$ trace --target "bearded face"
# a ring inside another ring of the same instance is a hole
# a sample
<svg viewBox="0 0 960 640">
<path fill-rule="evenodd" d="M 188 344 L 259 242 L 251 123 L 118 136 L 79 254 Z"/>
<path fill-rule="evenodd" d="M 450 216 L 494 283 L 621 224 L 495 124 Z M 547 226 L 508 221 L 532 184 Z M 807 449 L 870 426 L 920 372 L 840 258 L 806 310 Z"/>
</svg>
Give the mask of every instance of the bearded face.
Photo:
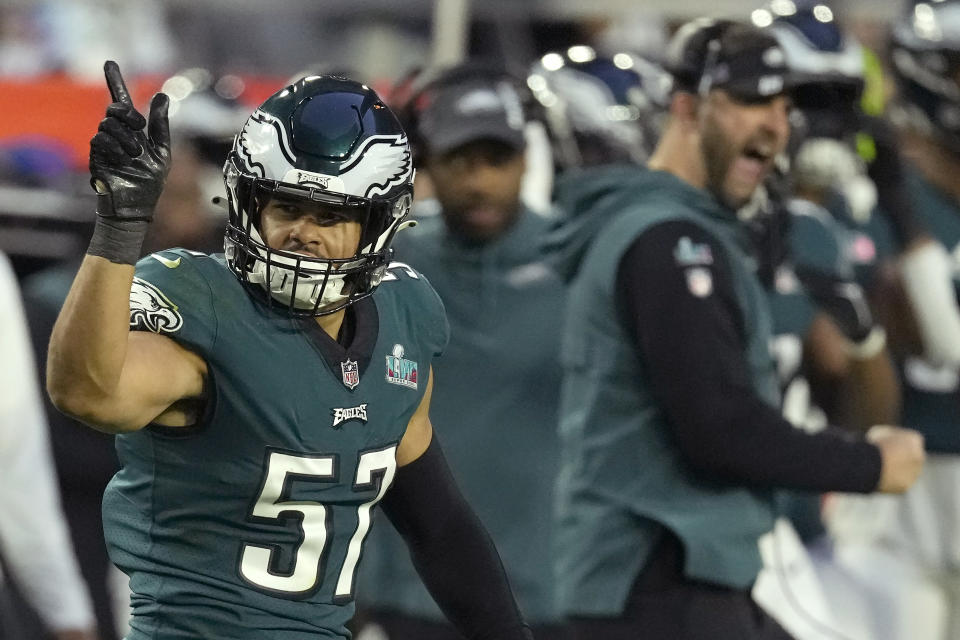
<svg viewBox="0 0 960 640">
<path fill-rule="evenodd" d="M 790 105 L 789 98 L 780 95 L 761 102 L 749 103 L 739 102 L 722 90 L 714 90 L 704 99 L 700 108 L 700 148 L 705 171 L 706 187 L 718 200 L 731 209 L 737 209 L 746 204 L 773 168 L 775 157 L 785 149 L 789 134 L 788 114 Z"/>
</svg>

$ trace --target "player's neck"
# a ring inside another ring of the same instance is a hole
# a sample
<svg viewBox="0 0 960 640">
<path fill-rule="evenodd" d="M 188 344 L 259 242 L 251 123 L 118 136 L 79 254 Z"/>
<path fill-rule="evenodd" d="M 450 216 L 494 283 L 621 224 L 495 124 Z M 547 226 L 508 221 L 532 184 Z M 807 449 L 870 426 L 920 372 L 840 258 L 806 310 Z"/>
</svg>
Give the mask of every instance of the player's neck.
<svg viewBox="0 0 960 640">
<path fill-rule="evenodd" d="M 336 341 L 345 318 L 345 308 L 334 313 L 315 317 L 317 323 L 332 339 Z"/>
<path fill-rule="evenodd" d="M 668 126 L 648 163 L 650 169 L 668 172 L 700 190 L 706 187 L 706 171 L 700 158 L 699 146 L 695 130 L 675 122 Z"/>
</svg>

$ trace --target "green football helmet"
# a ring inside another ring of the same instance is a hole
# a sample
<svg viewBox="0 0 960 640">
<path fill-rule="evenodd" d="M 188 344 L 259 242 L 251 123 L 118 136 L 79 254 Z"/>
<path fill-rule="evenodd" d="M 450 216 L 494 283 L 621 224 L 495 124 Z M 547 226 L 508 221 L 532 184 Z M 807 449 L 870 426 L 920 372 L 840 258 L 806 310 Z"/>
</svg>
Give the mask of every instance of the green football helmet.
<svg viewBox="0 0 960 640">
<path fill-rule="evenodd" d="M 335 312 L 372 293 L 380 283 L 392 252 L 390 244 L 409 213 L 412 200 L 414 171 L 408 139 L 396 117 L 370 87 L 339 76 L 309 76 L 294 83 L 268 98 L 250 117 L 235 140 L 223 170 L 228 197 L 229 217 L 225 240 L 225 254 L 229 266 L 241 281 L 261 285 L 269 300 L 282 305 L 295 315 L 323 315 Z M 361 224 L 361 238 L 356 254 L 346 259 L 323 259 L 268 247 L 261 234 L 260 213 L 274 196 L 327 205 Z"/>
</svg>

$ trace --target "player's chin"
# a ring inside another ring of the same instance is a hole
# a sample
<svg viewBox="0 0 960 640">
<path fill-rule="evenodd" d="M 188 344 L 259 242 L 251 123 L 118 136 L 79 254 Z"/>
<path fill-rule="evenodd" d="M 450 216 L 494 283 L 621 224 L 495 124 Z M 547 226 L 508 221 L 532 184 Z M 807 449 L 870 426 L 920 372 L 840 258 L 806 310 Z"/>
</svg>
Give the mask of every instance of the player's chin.
<svg viewBox="0 0 960 640">
<path fill-rule="evenodd" d="M 726 206 L 734 210 L 738 210 L 749 203 L 760 186 L 760 181 L 728 181 L 723 190 L 723 199 Z"/>
</svg>

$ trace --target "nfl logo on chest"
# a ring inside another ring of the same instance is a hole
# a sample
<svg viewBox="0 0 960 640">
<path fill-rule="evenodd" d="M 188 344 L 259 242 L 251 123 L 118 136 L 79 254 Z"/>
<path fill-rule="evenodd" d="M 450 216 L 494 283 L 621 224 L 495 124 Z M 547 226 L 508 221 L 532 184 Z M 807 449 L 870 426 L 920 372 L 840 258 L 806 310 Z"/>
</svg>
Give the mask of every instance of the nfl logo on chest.
<svg viewBox="0 0 960 640">
<path fill-rule="evenodd" d="M 358 362 L 347 359 L 347 360 L 341 363 L 342 377 L 343 384 L 352 390 L 359 385 L 359 377 Z"/>
<path fill-rule="evenodd" d="M 418 371 L 417 370 L 417 362 L 404 358 L 404 349 L 402 345 L 396 344 L 393 348 L 392 355 L 386 355 L 386 382 L 395 384 L 413 389 L 417 388 Z"/>
</svg>

